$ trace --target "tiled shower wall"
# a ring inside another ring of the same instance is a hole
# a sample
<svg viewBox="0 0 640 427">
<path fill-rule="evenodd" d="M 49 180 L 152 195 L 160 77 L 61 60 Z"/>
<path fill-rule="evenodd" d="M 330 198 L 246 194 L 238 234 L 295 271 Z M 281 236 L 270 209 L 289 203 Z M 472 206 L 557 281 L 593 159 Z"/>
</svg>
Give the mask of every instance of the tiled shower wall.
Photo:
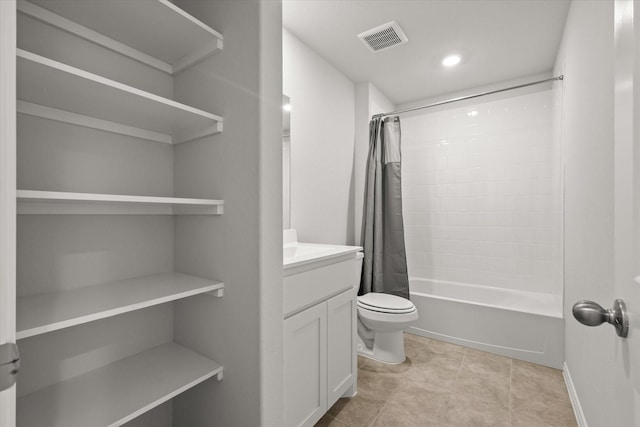
<svg viewBox="0 0 640 427">
<path fill-rule="evenodd" d="M 543 293 L 562 294 L 562 215 L 561 149 L 558 120 L 554 120 L 560 97 L 549 89 L 532 93 L 438 111 L 424 110 L 421 114 L 402 118 L 402 156 L 403 206 L 409 276 Z"/>
</svg>

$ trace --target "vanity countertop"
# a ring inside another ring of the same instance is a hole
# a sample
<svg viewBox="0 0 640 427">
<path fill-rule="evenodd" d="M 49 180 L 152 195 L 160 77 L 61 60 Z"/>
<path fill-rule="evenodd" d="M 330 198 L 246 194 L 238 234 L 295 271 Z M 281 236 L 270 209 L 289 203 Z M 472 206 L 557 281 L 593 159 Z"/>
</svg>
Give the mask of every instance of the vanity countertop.
<svg viewBox="0 0 640 427">
<path fill-rule="evenodd" d="M 294 244 L 286 245 L 283 248 L 283 266 L 284 270 L 316 262 L 329 260 L 335 258 L 342 257 L 345 255 L 354 254 L 362 251 L 362 247 L 354 246 L 328 245 L 319 244 L 298 243 Z"/>
<path fill-rule="evenodd" d="M 283 268 L 285 271 L 285 276 L 292 269 L 306 265 L 318 262 L 323 263 L 329 260 L 338 260 L 335 258 L 342 258 L 362 251 L 362 247 L 357 246 L 335 245 L 322 244 L 302 243 L 298 242 L 295 230 L 285 230 L 284 236 L 283 255 Z"/>
</svg>

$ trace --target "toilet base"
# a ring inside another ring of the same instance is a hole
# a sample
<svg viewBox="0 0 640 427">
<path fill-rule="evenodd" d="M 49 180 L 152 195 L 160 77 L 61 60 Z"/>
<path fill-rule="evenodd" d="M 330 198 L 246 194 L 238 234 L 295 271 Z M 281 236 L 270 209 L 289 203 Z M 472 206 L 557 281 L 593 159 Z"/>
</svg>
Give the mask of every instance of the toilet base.
<svg viewBox="0 0 640 427">
<path fill-rule="evenodd" d="M 391 364 L 400 364 L 404 362 L 406 358 L 404 347 L 403 331 L 383 332 L 377 331 L 373 340 L 373 348 L 369 348 L 361 337 L 358 335 L 358 354 L 362 356 L 384 363 Z"/>
</svg>

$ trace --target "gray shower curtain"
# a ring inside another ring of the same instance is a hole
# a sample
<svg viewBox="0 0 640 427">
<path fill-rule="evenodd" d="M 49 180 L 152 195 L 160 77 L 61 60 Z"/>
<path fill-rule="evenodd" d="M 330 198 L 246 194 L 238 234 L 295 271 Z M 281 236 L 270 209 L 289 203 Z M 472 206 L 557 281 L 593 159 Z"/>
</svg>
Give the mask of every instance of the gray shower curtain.
<svg viewBox="0 0 640 427">
<path fill-rule="evenodd" d="M 361 244 L 364 249 L 364 256 L 359 296 L 370 292 L 382 292 L 399 296 L 409 299 L 409 288 L 404 237 L 402 209 L 401 176 L 400 121 L 398 117 L 389 117 L 385 119 L 375 118 L 369 124 L 370 145 L 367 166 Z"/>
</svg>

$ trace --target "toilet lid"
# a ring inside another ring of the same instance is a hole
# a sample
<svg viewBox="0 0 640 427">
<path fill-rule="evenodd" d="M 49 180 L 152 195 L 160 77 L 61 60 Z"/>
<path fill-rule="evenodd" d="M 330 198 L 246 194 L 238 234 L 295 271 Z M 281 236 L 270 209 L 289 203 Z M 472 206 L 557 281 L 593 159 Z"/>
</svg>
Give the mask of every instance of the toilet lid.
<svg viewBox="0 0 640 427">
<path fill-rule="evenodd" d="M 373 292 L 357 297 L 357 303 L 359 307 L 375 311 L 400 314 L 414 311 L 415 307 L 412 302 L 404 298 L 398 296 L 382 293 L 377 293 Z"/>
</svg>

